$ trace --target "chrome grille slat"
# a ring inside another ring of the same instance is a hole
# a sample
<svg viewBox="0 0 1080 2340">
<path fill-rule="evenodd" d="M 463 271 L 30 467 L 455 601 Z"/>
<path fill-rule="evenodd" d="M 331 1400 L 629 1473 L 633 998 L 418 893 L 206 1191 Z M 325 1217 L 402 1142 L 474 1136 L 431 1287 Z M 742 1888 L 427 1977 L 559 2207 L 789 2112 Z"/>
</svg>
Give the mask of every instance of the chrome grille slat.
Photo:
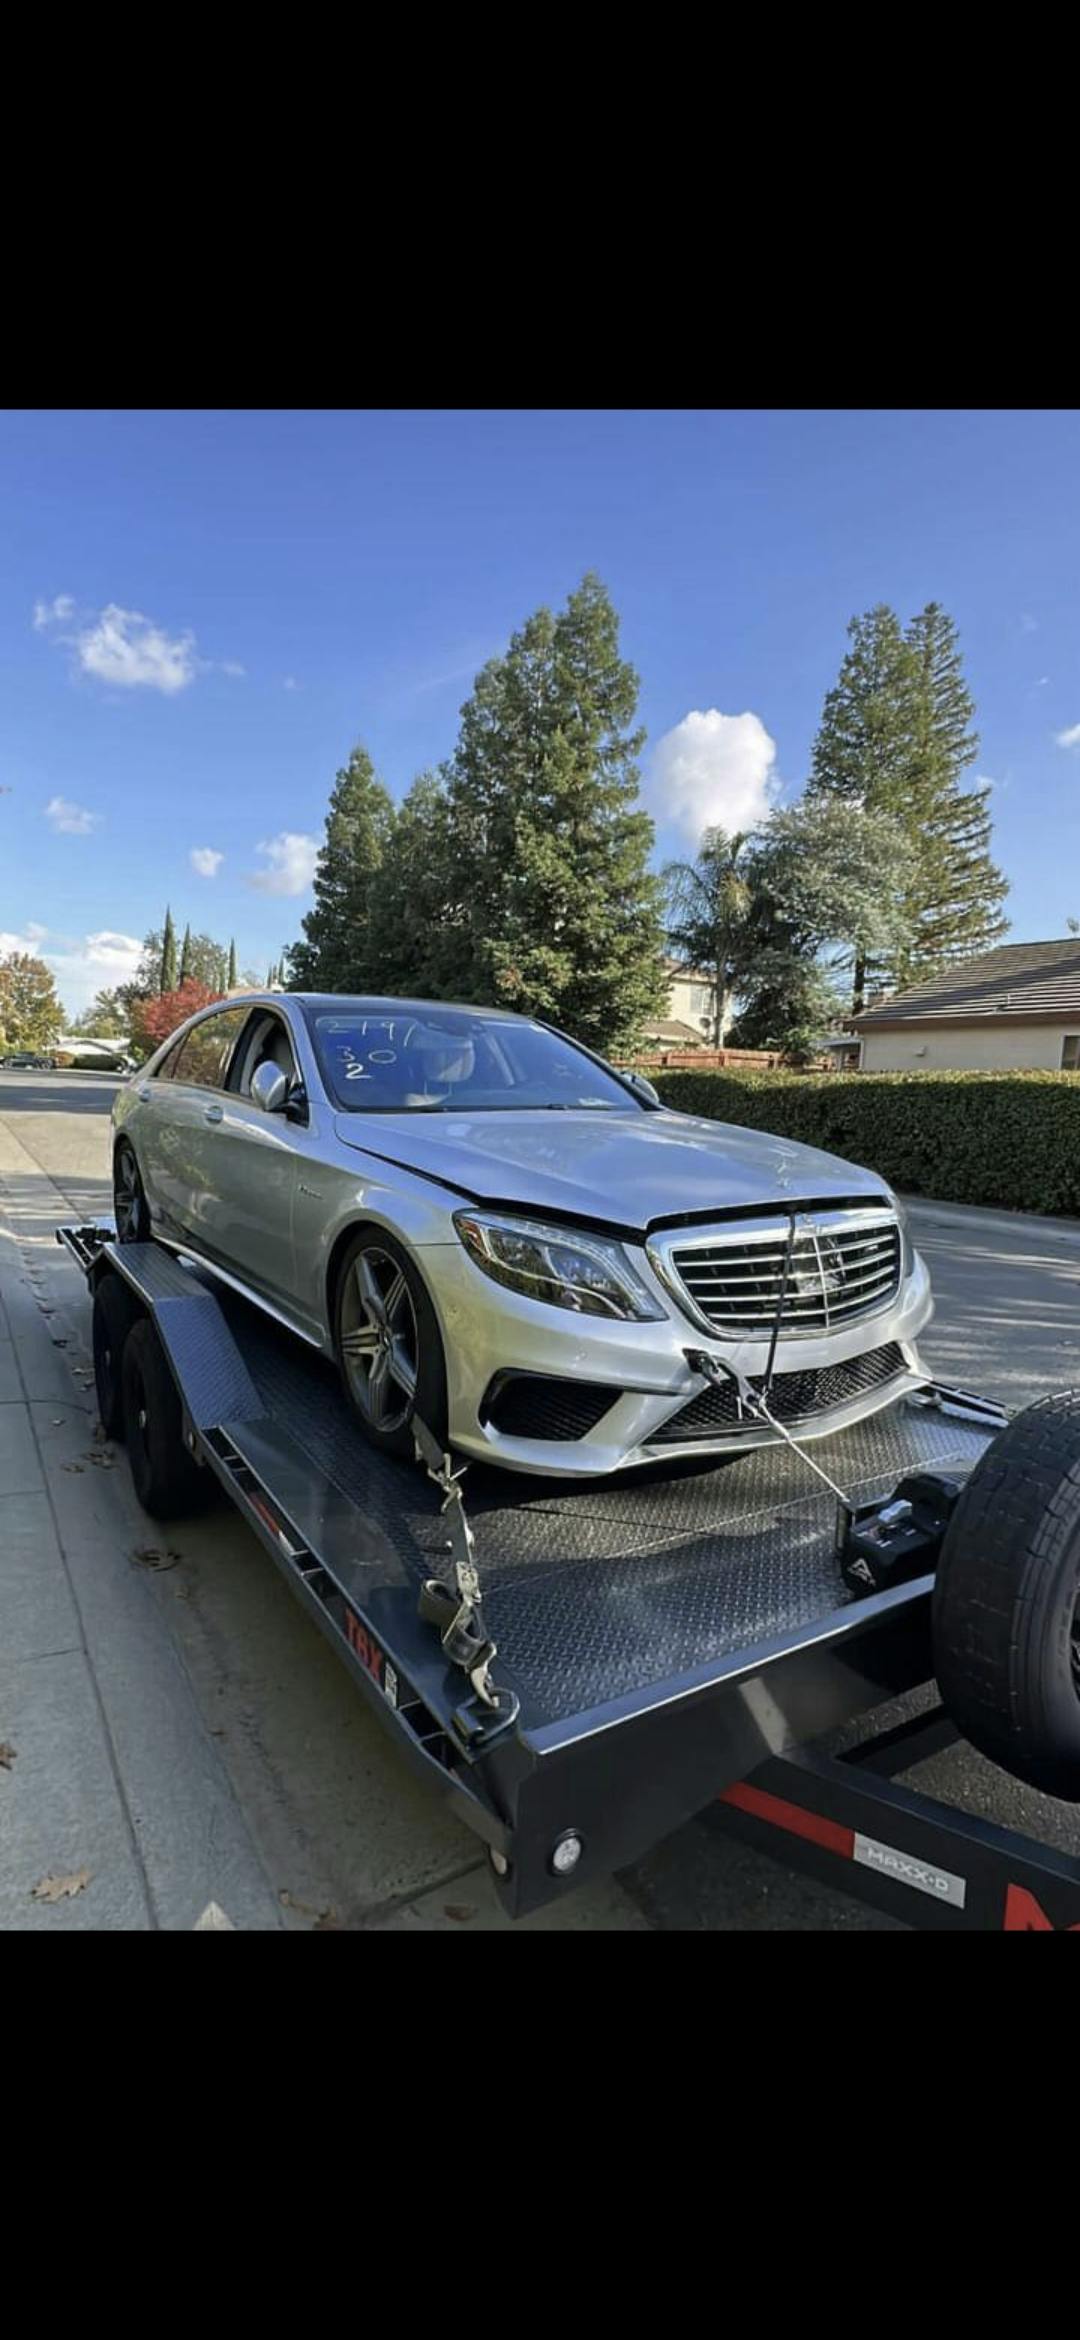
<svg viewBox="0 0 1080 2340">
<path fill-rule="evenodd" d="M 857 1209 L 846 1222 L 837 1209 L 798 1213 L 789 1259 L 789 1220 L 784 1216 L 768 1226 L 732 1226 L 730 1237 L 711 1229 L 702 1241 L 672 1235 L 663 1241 L 666 1268 L 696 1310 L 716 1329 L 728 1328 L 743 1337 L 771 1334 L 782 1290 L 784 1294 L 781 1332 L 804 1334 L 823 1332 L 887 1305 L 899 1289 L 901 1262 L 900 1231 L 895 1215 L 883 1209 Z"/>
</svg>

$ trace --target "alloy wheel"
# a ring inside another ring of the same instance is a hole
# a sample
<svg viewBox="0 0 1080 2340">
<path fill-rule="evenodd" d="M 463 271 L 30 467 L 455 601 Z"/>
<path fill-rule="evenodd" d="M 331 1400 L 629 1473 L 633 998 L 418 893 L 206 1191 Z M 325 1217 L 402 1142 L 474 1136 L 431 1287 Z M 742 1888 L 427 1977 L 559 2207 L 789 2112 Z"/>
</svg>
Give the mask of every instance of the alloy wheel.
<svg viewBox="0 0 1080 2340">
<path fill-rule="evenodd" d="M 121 1243 L 141 1241 L 143 1235 L 144 1219 L 144 1199 L 142 1185 L 134 1155 L 125 1147 L 117 1157 L 114 1185 L 114 1203 L 118 1239 Z"/>
<path fill-rule="evenodd" d="M 355 1260 L 342 1297 L 340 1347 L 350 1388 L 357 1404 L 374 1431 L 388 1433 L 402 1427 L 409 1418 L 415 1401 L 420 1355 L 417 1317 L 407 1278 L 398 1261 L 374 1245 L 363 1249 Z"/>
</svg>

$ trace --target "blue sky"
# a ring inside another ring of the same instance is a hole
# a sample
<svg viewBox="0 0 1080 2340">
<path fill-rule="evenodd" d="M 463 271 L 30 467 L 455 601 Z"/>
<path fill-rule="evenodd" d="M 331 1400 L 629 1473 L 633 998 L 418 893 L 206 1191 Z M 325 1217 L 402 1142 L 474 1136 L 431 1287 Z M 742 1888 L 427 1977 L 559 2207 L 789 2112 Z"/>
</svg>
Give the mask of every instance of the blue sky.
<svg viewBox="0 0 1080 2340">
<path fill-rule="evenodd" d="M 905 617 L 935 597 L 957 618 L 983 740 L 975 772 L 994 781 L 995 851 L 1010 878 L 1013 939 L 1058 935 L 1080 907 L 1080 670 L 1080 414 L 1073 412 L 682 412 L 48 412 L 0 416 L 0 948 L 27 941 L 51 960 L 71 1011 L 123 973 L 138 939 L 170 900 L 177 919 L 237 940 L 241 961 L 260 968 L 297 934 L 333 774 L 359 738 L 395 794 L 450 751 L 473 673 L 539 602 L 559 603 L 589 567 L 606 579 L 622 618 L 624 649 L 641 673 L 645 793 L 658 823 L 658 859 L 689 844 L 703 818 L 740 822 L 801 789 L 824 693 L 837 672 L 850 615 L 884 599 Z"/>
</svg>

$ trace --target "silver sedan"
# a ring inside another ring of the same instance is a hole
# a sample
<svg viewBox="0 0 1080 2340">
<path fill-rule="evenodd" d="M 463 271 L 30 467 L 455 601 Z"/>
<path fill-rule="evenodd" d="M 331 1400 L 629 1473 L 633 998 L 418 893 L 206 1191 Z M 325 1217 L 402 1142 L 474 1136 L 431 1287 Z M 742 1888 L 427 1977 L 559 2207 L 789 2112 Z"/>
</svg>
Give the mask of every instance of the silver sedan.
<svg viewBox="0 0 1080 2340">
<path fill-rule="evenodd" d="M 382 1451 L 411 1456 L 414 1412 L 449 1447 L 526 1472 L 593 1476 L 667 1458 L 734 1452 L 776 1436 L 747 1404 L 747 1392 L 767 1388 L 771 1413 L 803 1435 L 822 1434 L 862 1417 L 926 1378 L 915 1344 L 932 1306 L 926 1267 L 911 1246 L 900 1207 L 881 1177 L 803 1145 L 663 1109 L 649 1085 L 536 1021 L 491 1010 L 384 999 L 255 993 L 192 1017 L 117 1095 L 113 1109 L 115 1212 L 121 1241 L 154 1239 L 200 1263 L 337 1363 L 361 1428 Z"/>
</svg>

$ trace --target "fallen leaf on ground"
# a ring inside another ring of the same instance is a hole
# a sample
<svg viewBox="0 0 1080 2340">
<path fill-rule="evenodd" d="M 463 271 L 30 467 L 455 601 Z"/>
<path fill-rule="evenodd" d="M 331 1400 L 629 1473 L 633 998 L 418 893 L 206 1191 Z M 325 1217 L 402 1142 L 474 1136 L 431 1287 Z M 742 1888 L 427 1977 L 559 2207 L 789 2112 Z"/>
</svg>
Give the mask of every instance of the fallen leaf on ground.
<svg viewBox="0 0 1080 2340">
<path fill-rule="evenodd" d="M 311 1918 L 323 1931 L 339 1925 L 335 1913 L 331 1908 L 317 1909 L 293 1895 L 286 1888 L 279 1891 L 279 1899 L 284 1906 L 298 1914 Z"/>
<path fill-rule="evenodd" d="M 86 1867 L 68 1876 L 47 1876 L 31 1889 L 31 1897 L 42 1902 L 55 1903 L 64 1898 L 72 1898 L 83 1890 L 90 1882 L 91 1873 Z"/>
<path fill-rule="evenodd" d="M 444 1908 L 444 1914 L 453 1921 L 463 1923 L 467 1922 L 476 1915 L 475 1906 L 469 1905 L 447 1904 Z"/>
<path fill-rule="evenodd" d="M 168 1571 L 178 1563 L 182 1555 L 177 1551 L 170 1548 L 164 1549 L 153 1547 L 138 1547 L 133 1550 L 131 1558 L 139 1564 L 159 1572 Z"/>
<path fill-rule="evenodd" d="M 64 1426 L 65 1418 L 63 1417 L 52 1417 L 52 1426 L 59 1427 Z"/>
<path fill-rule="evenodd" d="M 16 1758 L 17 1750 L 9 1742 L 0 1742 L 0 1768 L 9 1769 Z"/>
<path fill-rule="evenodd" d="M 61 1468 L 70 1473 L 82 1473 L 84 1469 L 84 1465 L 80 1462 L 71 1462 L 62 1465 Z"/>
<path fill-rule="evenodd" d="M 319 1917 L 316 1921 L 312 1930 L 317 1931 L 344 1930 L 340 1920 L 336 1918 L 333 1914 L 328 1912 Z"/>
</svg>

